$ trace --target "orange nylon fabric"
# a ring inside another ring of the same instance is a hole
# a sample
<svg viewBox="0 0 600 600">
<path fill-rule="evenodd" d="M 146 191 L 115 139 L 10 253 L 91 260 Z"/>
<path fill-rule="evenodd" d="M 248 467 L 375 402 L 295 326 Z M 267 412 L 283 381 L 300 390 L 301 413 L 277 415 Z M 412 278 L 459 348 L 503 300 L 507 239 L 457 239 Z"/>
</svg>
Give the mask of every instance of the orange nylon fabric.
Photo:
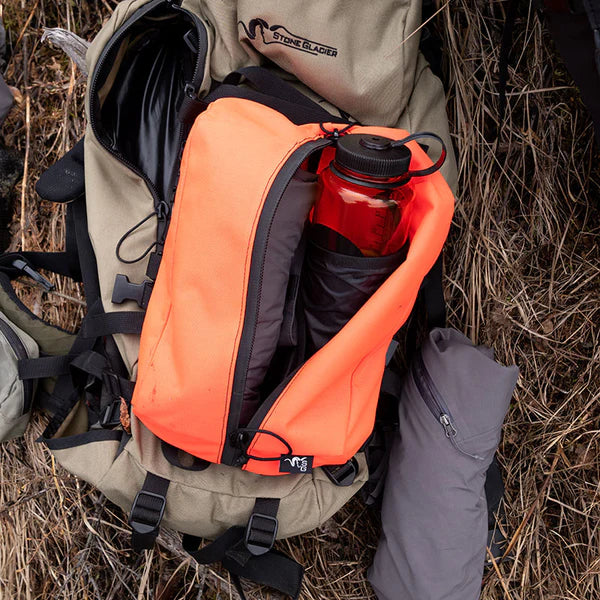
<svg viewBox="0 0 600 600">
<path fill-rule="evenodd" d="M 409 250 L 406 260 L 388 279 L 335 337 L 304 364 L 274 405 L 260 427 L 281 435 L 292 446 L 295 455 L 315 455 L 313 466 L 343 464 L 357 452 L 372 431 L 384 368 L 386 351 L 394 334 L 406 321 L 411 311 L 423 279 L 439 256 L 448 233 L 454 209 L 454 196 L 440 173 L 411 181 L 415 194 L 410 207 Z M 247 453 L 254 456 L 267 457 L 285 452 L 284 446 L 270 435 L 258 434 Z M 278 475 L 279 463 L 250 460 L 244 468 L 253 472 L 268 475 Z M 352 128 L 352 133 L 370 133 L 400 140 L 408 134 L 398 130 L 370 127 Z M 413 154 L 411 169 L 415 170 L 431 166 L 431 161 L 414 141 L 409 146 Z"/>
<path fill-rule="evenodd" d="M 229 411 L 234 370 L 243 326 L 251 255 L 260 212 L 271 184 L 288 157 L 301 145 L 324 135 L 318 124 L 297 126 L 275 111 L 251 101 L 227 98 L 215 101 L 196 121 L 186 144 L 175 205 L 163 257 L 142 332 L 137 384 L 132 403 L 134 412 L 151 431 L 170 444 L 213 463 L 221 460 Z M 411 208 L 410 247 L 406 260 L 336 336 L 304 364 L 273 405 L 260 427 L 281 436 L 291 445 L 294 455 L 314 455 L 314 466 L 345 463 L 360 448 L 372 430 L 387 348 L 392 337 L 409 316 L 421 283 L 442 249 L 452 219 L 454 199 L 441 174 L 413 180 L 415 195 Z M 247 453 L 260 457 L 276 457 L 286 452 L 285 446 L 270 435 L 257 434 Z M 279 475 L 279 463 L 250 460 L 244 469 L 267 475 Z M 351 133 L 373 133 L 398 140 L 407 135 L 405 131 L 371 127 L 354 127 Z M 432 164 L 416 142 L 409 144 L 413 154 L 412 170 Z"/>
<path fill-rule="evenodd" d="M 194 124 L 186 144 L 172 218 L 159 271 L 151 297 L 142 333 L 137 380 L 132 405 L 134 412 L 153 433 L 170 444 L 211 462 L 219 462 L 224 441 L 234 368 L 242 329 L 252 246 L 259 215 L 271 182 L 286 159 L 299 145 L 321 135 L 319 125 L 297 127 L 277 112 L 268 109 L 268 120 L 264 116 L 265 107 L 253 102 L 223 98 L 211 104 Z"/>
</svg>

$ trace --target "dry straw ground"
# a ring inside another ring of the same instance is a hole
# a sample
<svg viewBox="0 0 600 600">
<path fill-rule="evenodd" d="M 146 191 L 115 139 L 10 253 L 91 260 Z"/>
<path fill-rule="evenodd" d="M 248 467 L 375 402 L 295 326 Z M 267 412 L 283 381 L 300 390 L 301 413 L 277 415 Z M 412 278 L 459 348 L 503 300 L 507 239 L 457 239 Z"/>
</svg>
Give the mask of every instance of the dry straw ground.
<svg viewBox="0 0 600 600">
<path fill-rule="evenodd" d="M 444 39 L 449 95 L 448 107 L 460 166 L 460 192 L 452 233 L 446 251 L 446 290 L 453 324 L 477 341 L 493 345 L 501 362 L 519 364 L 522 376 L 508 417 L 500 455 L 507 482 L 508 530 L 514 558 L 486 575 L 482 600 L 593 600 L 600 597 L 600 407 L 600 214 L 598 150 L 587 114 L 542 22 L 525 1 L 521 5 L 515 31 L 506 121 L 495 138 L 498 100 L 496 85 L 504 2 L 453 0 L 441 11 L 438 23 Z M 38 418 L 24 440 L 5 445 L 0 450 L 0 599 L 138 599 L 235 598 L 223 571 L 201 568 L 180 558 L 169 537 L 144 557 L 130 552 L 124 515 L 94 490 L 61 469 L 35 440 L 43 425 Z M 64 217 L 60 209 L 37 201 L 33 186 L 38 175 L 83 134 L 83 81 L 68 60 L 57 50 L 39 45 L 43 27 L 63 26 L 90 39 L 113 8 L 115 1 L 9 0 L 4 11 L 12 54 L 6 74 L 9 82 L 20 89 L 24 97 L 4 127 L 5 141 L 28 156 L 23 191 L 16 189 L 12 247 L 60 249 Z M 364 599 L 373 597 L 364 577 L 377 541 L 378 520 L 356 501 L 319 530 L 281 545 L 308 566 L 303 599 Z M 35 311 L 72 328 L 81 316 L 81 291 L 60 279 L 53 295 L 22 285 L 20 293 Z"/>
</svg>

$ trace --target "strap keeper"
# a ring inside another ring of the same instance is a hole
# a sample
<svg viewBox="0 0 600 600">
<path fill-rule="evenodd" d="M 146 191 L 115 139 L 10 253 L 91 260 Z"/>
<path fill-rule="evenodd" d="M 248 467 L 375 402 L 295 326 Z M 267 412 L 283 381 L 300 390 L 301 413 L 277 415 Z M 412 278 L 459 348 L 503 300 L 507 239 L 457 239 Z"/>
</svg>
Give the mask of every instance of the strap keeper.
<svg viewBox="0 0 600 600">
<path fill-rule="evenodd" d="M 358 466 L 356 461 L 353 457 L 349 461 L 342 465 L 334 465 L 321 467 L 329 479 L 336 485 L 342 487 L 346 487 L 352 485 L 358 473 Z"/>
<path fill-rule="evenodd" d="M 132 529 L 132 533 L 133 537 L 140 536 L 141 544 L 133 544 L 143 549 L 149 548 L 152 544 L 158 535 L 160 523 L 164 515 L 166 504 L 166 498 L 160 494 L 146 491 L 142 489 L 137 494 L 132 507 L 128 523 Z"/>
<path fill-rule="evenodd" d="M 121 399 L 114 401 L 107 405 L 102 414 L 100 418 L 100 424 L 102 428 L 106 428 L 108 429 L 116 427 L 121 424 L 121 418 L 120 414 L 121 410 Z"/>
<path fill-rule="evenodd" d="M 254 556 L 259 556 L 267 553 L 273 548 L 278 530 L 278 521 L 276 517 L 260 513 L 252 512 L 246 528 L 245 537 L 245 545 L 249 552 Z"/>
<path fill-rule="evenodd" d="M 148 472 L 141 490 L 137 494 L 132 505 L 128 522 L 132 530 L 132 545 L 135 552 L 151 548 L 158 535 L 162 519 L 164 515 L 166 504 L 166 497 L 170 482 L 169 480 Z"/>
</svg>

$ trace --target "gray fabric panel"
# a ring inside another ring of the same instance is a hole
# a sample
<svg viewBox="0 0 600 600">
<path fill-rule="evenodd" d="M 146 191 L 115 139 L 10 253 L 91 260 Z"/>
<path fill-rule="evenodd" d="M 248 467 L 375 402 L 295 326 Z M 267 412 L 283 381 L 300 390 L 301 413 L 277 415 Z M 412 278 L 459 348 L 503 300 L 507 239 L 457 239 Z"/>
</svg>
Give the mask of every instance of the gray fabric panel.
<svg viewBox="0 0 600 600">
<path fill-rule="evenodd" d="M 328 250 L 312 243 L 307 248 L 306 265 L 301 286 L 302 304 L 306 324 L 307 344 L 307 352 L 309 356 L 316 352 L 334 337 L 403 261 L 406 253 L 402 251 L 392 255 L 378 257 L 350 256 Z"/>
<path fill-rule="evenodd" d="M 23 435 L 29 419 L 29 412 L 24 414 L 25 404 L 24 386 L 18 375 L 18 356 L 6 337 L 0 330 L 0 441 L 5 441 Z M 39 355 L 38 347 L 35 341 L 26 333 L 12 323 L 0 311 L 0 318 L 17 336 L 25 348 L 28 357 L 35 358 Z"/>
<path fill-rule="evenodd" d="M 488 349 L 473 346 L 461 333 L 448 329 L 436 329 L 431 332 L 421 351 L 425 365 L 453 418 L 457 434 L 454 443 L 423 399 L 411 373 L 406 377 L 399 408 L 400 430 L 392 449 L 382 510 L 383 534 L 368 577 L 380 600 L 475 600 L 479 598 L 487 537 L 487 507 L 484 489 L 485 477 L 500 438 L 501 428 L 518 375 L 518 367 L 504 367 L 494 362 Z"/>
<path fill-rule="evenodd" d="M 317 187 L 316 175 L 299 169 L 291 180 L 282 197 L 274 218 L 266 250 L 261 297 L 259 303 L 259 311 L 252 353 L 249 364 L 243 403 L 247 404 L 258 401 L 258 389 L 263 380 L 275 352 L 283 320 L 286 292 L 292 260 L 300 242 L 308 215 L 314 201 Z"/>
</svg>

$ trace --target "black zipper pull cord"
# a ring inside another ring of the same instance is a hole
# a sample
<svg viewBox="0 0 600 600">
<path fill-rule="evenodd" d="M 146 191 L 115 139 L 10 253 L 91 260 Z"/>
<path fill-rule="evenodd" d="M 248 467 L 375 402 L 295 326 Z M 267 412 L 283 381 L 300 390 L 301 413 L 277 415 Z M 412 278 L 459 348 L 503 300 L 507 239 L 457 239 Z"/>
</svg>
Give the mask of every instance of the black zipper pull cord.
<svg viewBox="0 0 600 600">
<path fill-rule="evenodd" d="M 144 258 L 159 244 L 158 240 L 151 243 L 141 255 L 134 259 L 126 259 L 121 256 L 121 248 L 126 239 L 131 235 L 145 223 L 153 217 L 156 216 L 158 220 L 158 230 L 164 229 L 161 225 L 167 220 L 170 212 L 170 208 L 166 202 L 161 201 L 153 211 L 132 227 L 120 238 L 117 244 L 115 253 L 119 261 L 125 264 L 133 264 L 139 262 Z M 162 235 L 158 235 L 159 239 L 163 236 Z"/>
<path fill-rule="evenodd" d="M 231 434 L 233 444 L 241 450 L 246 460 L 250 459 L 264 462 L 273 461 L 279 461 L 282 455 L 289 456 L 293 455 L 293 450 L 290 444 L 281 436 L 273 432 L 263 429 L 239 428 Z M 271 436 L 278 440 L 286 447 L 287 451 L 286 453 L 275 457 L 258 457 L 247 453 L 250 444 L 255 438 L 254 436 L 248 440 L 247 434 L 263 434 Z"/>
</svg>

